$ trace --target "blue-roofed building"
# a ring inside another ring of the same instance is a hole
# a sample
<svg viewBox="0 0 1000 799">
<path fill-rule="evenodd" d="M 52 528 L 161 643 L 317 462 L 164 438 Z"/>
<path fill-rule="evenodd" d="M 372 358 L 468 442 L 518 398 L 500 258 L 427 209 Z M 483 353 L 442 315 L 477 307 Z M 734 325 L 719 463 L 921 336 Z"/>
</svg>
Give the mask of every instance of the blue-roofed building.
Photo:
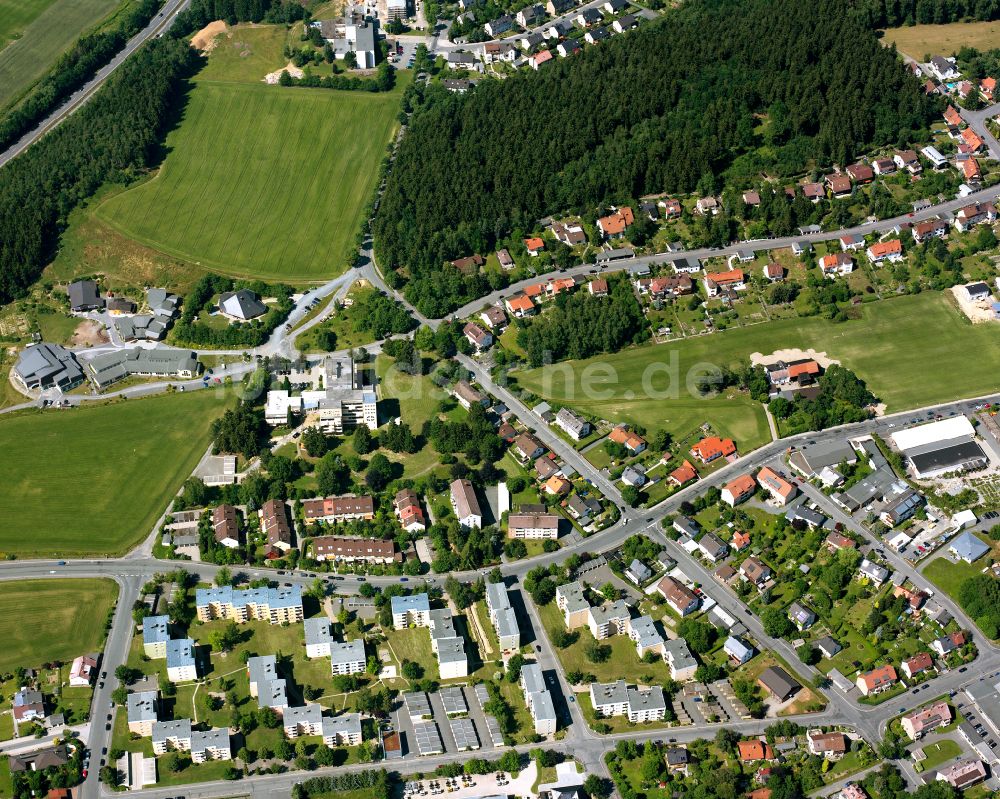
<svg viewBox="0 0 1000 799">
<path fill-rule="evenodd" d="M 166 657 L 166 647 L 170 639 L 169 622 L 169 617 L 165 615 L 158 616 L 148 616 L 143 619 L 143 646 L 145 655 L 150 658 L 159 659 Z"/>
<path fill-rule="evenodd" d="M 425 593 L 406 596 L 392 596 L 391 601 L 391 608 L 394 629 L 403 629 L 410 626 L 427 627 L 430 623 L 429 596 Z"/>
<path fill-rule="evenodd" d="M 966 562 L 971 563 L 979 559 L 990 551 L 990 547 L 970 531 L 966 531 L 953 539 L 949 547 L 949 551 L 953 556 Z"/>
<path fill-rule="evenodd" d="M 273 624 L 298 623 L 303 621 L 302 596 L 299 584 L 286 587 L 272 588 L 268 587 L 243 590 L 227 586 L 196 590 L 197 615 L 199 620 L 230 619 L 242 624 L 252 620 L 269 622 Z"/>
<path fill-rule="evenodd" d="M 197 668 L 194 650 L 194 641 L 189 638 L 168 641 L 166 647 L 167 675 L 169 680 L 173 682 L 183 682 L 197 679 Z"/>
</svg>

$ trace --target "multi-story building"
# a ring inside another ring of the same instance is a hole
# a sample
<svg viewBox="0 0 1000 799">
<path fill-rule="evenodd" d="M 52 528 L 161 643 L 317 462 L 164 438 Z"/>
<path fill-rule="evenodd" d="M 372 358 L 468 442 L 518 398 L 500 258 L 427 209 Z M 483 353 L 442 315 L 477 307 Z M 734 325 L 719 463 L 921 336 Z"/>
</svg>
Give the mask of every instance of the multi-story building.
<svg viewBox="0 0 1000 799">
<path fill-rule="evenodd" d="M 417 494 L 411 489 L 404 489 L 397 493 L 394 499 L 394 511 L 403 529 L 409 532 L 423 532 L 426 528 L 426 519 Z"/>
<path fill-rule="evenodd" d="M 290 396 L 288 391 L 278 390 L 268 392 L 265 417 L 269 425 L 285 424 L 289 409 L 297 413 L 308 412 L 317 419 L 319 427 L 325 432 L 340 435 L 361 425 L 373 430 L 378 428 L 377 396 L 373 386 L 365 386 L 363 379 L 363 371 L 358 370 L 349 356 L 329 356 L 322 365 L 315 366 L 308 375 L 316 388 L 302 392 L 301 396 Z"/>
<path fill-rule="evenodd" d="M 192 732 L 190 719 L 179 719 L 172 721 L 157 721 L 152 725 L 151 739 L 153 752 L 158 756 L 172 750 L 186 752 L 191 750 L 191 740 Z"/>
<path fill-rule="evenodd" d="M 302 735 L 321 735 L 323 722 L 322 715 L 322 707 L 317 704 L 309 704 L 298 707 L 286 707 L 282 716 L 283 729 L 286 737 L 294 739 Z"/>
<path fill-rule="evenodd" d="M 641 659 L 647 652 L 652 651 L 663 654 L 664 639 L 657 629 L 654 621 L 649 615 L 629 619 L 627 626 L 628 637 L 636 644 L 637 654 Z"/>
<path fill-rule="evenodd" d="M 303 622 L 303 617 L 301 586 L 297 585 L 274 588 L 235 589 L 230 585 L 207 589 L 196 589 L 197 618 L 202 621 L 218 619 L 230 619 L 242 624 L 252 620 L 281 624 Z"/>
<path fill-rule="evenodd" d="M 590 698 L 595 711 L 602 717 L 627 716 L 630 722 L 637 723 L 663 720 L 666 715 L 666 705 L 662 689 L 657 686 L 643 690 L 628 687 L 624 680 L 619 680 L 613 683 L 591 683 Z"/>
<path fill-rule="evenodd" d="M 234 506 L 223 503 L 216 507 L 212 512 L 211 518 L 215 540 L 223 546 L 233 549 L 238 548 L 240 544 L 238 512 Z"/>
<path fill-rule="evenodd" d="M 589 624 L 590 604 L 586 598 L 582 584 L 578 582 L 574 582 L 558 586 L 556 590 L 556 601 L 558 609 L 563 612 L 565 626 L 571 630 Z"/>
<path fill-rule="evenodd" d="M 430 612 L 429 599 L 426 593 L 406 596 L 391 596 L 391 608 L 394 629 L 404 629 L 411 626 L 422 627 L 428 626 L 430 622 Z"/>
<path fill-rule="evenodd" d="M 397 551 L 395 542 L 391 540 L 333 536 L 321 536 L 310 539 L 312 558 L 320 562 L 331 561 L 350 563 L 362 561 L 368 563 L 387 564 L 402 562 L 402 554 Z"/>
<path fill-rule="evenodd" d="M 595 639 L 602 640 L 611 636 L 625 633 L 630 617 L 629 606 L 622 600 L 617 600 L 598 607 L 591 607 L 589 611 L 588 626 Z"/>
<path fill-rule="evenodd" d="M 169 616 L 162 615 L 158 616 L 147 616 L 142 620 L 143 634 L 143 648 L 146 656 L 153 659 L 161 659 L 166 657 L 167 644 L 170 640 Z"/>
<path fill-rule="evenodd" d="M 940 701 L 930 705 L 916 710 L 903 716 L 901 720 L 902 727 L 911 740 L 918 740 L 926 734 L 951 723 L 952 719 L 952 710 L 946 701 Z"/>
<path fill-rule="evenodd" d="M 508 537 L 512 538 L 533 540 L 544 539 L 557 539 L 559 534 L 559 516 L 551 513 L 530 514 L 522 513 L 508 515 Z"/>
<path fill-rule="evenodd" d="M 318 617 L 305 620 L 303 624 L 307 658 L 313 658 L 326 657 L 330 656 L 331 647 L 334 643 L 331 624 L 326 617 Z"/>
<path fill-rule="evenodd" d="M 370 520 L 374 518 L 374 499 L 370 496 L 333 496 L 329 497 L 302 500 L 303 518 L 306 524 L 313 524 L 318 522 L 331 523 L 358 520 Z"/>
<path fill-rule="evenodd" d="M 562 408 L 557 414 L 555 418 L 555 423 L 574 440 L 579 441 L 587 437 L 590 433 L 591 427 L 588 421 L 566 408 Z"/>
<path fill-rule="evenodd" d="M 197 665 L 194 650 L 194 641 L 189 638 L 172 640 L 167 643 L 166 656 L 167 675 L 169 680 L 173 682 L 191 681 L 197 679 Z"/>
<path fill-rule="evenodd" d="M 520 678 L 520 683 L 526 699 L 526 704 L 533 719 L 536 735 L 554 735 L 557 729 L 557 717 L 551 695 L 546 685 L 541 668 L 537 663 L 527 663 L 522 666 Z"/>
<path fill-rule="evenodd" d="M 473 487 L 470 481 L 466 479 L 459 479 L 452 482 L 450 486 L 450 495 L 452 507 L 461 526 L 469 529 L 481 527 L 483 516 Z"/>
<path fill-rule="evenodd" d="M 664 598 L 672 609 L 681 616 L 685 616 L 697 610 L 699 603 L 698 597 L 695 593 L 671 576 L 667 575 L 657 584 L 657 590 Z"/>
<path fill-rule="evenodd" d="M 664 659 L 670 667 L 672 679 L 678 682 L 683 682 L 693 679 L 698 666 L 697 662 L 683 638 L 669 639 L 664 643 L 663 650 Z"/>
<path fill-rule="evenodd" d="M 287 685 L 285 680 L 278 677 L 277 670 L 276 657 L 272 655 L 266 656 L 255 656 L 248 659 L 247 666 L 249 689 L 250 695 L 258 700 L 258 708 L 271 707 L 281 714 L 287 706 Z"/>
<path fill-rule="evenodd" d="M 190 752 L 193 763 L 201 763 L 212 760 L 227 761 L 232 759 L 230 734 L 228 728 L 214 728 L 206 731 L 192 731 L 190 739 Z"/>
<path fill-rule="evenodd" d="M 438 660 L 441 679 L 451 679 L 468 676 L 468 660 L 464 647 L 464 641 L 457 631 L 450 611 L 446 609 L 438 609 L 429 612 L 429 621 L 428 626 L 431 638 L 431 647 Z"/>
<path fill-rule="evenodd" d="M 498 636 L 499 644 L 502 654 L 505 658 L 520 649 L 520 633 L 516 615 L 511 605 L 506 587 L 503 582 L 486 584 L 486 603 L 492 623 Z"/>
<path fill-rule="evenodd" d="M 321 734 L 324 744 L 329 747 L 342 746 L 354 746 L 362 744 L 362 730 L 360 713 L 349 713 L 334 717 L 323 717 L 321 724 Z"/>
<path fill-rule="evenodd" d="M 346 675 L 364 673 L 366 665 L 366 657 L 364 639 L 354 639 L 354 640 L 331 644 L 330 648 L 331 666 L 332 675 Z"/>
<path fill-rule="evenodd" d="M 128 726 L 129 732 L 146 737 L 151 736 L 153 726 L 158 720 L 158 695 L 156 691 L 144 691 L 128 693 L 126 705 Z"/>
</svg>

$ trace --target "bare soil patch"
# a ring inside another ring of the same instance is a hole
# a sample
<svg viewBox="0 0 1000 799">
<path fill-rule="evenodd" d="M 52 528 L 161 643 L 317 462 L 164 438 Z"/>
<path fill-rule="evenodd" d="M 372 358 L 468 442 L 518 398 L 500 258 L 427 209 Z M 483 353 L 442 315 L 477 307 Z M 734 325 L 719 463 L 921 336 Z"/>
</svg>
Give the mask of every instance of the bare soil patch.
<svg viewBox="0 0 1000 799">
<path fill-rule="evenodd" d="M 221 20 L 217 20 L 210 23 L 200 30 L 192 37 L 191 46 L 205 54 L 209 53 L 215 46 L 219 35 L 227 32 L 228 28 L 225 22 Z"/>
<path fill-rule="evenodd" d="M 70 340 L 70 346 L 74 347 L 85 346 L 94 346 L 109 343 L 109 338 L 103 325 L 96 321 L 87 319 L 81 322 L 74 332 Z"/>
<path fill-rule="evenodd" d="M 283 71 L 287 71 L 292 78 L 301 79 L 304 75 L 303 70 L 297 67 L 290 61 L 283 69 L 277 70 L 267 74 L 262 80 L 268 84 L 273 85 L 278 84 L 281 75 Z"/>
</svg>

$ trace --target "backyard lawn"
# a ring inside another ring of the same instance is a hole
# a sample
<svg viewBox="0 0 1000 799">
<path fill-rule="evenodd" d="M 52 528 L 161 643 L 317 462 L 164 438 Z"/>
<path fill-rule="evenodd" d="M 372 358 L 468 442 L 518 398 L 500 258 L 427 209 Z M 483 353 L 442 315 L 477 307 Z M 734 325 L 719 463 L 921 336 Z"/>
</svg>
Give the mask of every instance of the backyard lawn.
<svg viewBox="0 0 1000 799">
<path fill-rule="evenodd" d="M 0 672 L 11 671 L 17 667 L 36 668 L 44 663 L 57 660 L 69 662 L 79 655 L 100 650 L 104 639 L 104 626 L 108 611 L 113 606 L 118 594 L 117 583 L 106 579 L 50 579 L 46 580 L 17 580 L 0 583 L 0 637 L 4 642 L 4 652 L 0 654 Z M 45 635 L 37 634 L 44 629 Z"/>
<path fill-rule="evenodd" d="M 101 405 L 31 413 L 0 420 L 0 450 L 7 465 L 6 479 L 0 487 L 0 552 L 22 556 L 81 556 L 89 554 L 122 554 L 148 535 L 170 499 L 191 472 L 208 445 L 210 425 L 230 400 L 210 390 L 186 395 L 172 394 Z"/>
</svg>

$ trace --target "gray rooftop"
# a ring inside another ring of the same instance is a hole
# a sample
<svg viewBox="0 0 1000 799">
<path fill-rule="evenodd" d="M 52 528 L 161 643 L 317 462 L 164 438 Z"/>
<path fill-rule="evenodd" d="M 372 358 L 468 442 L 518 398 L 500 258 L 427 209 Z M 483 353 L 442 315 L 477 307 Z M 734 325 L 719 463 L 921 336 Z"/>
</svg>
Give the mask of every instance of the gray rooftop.
<svg viewBox="0 0 1000 799">
<path fill-rule="evenodd" d="M 432 709 L 426 693 L 422 691 L 417 692 L 409 692 L 403 694 L 403 700 L 412 721 L 422 717 L 428 717 L 432 716 Z"/>
<path fill-rule="evenodd" d="M 321 617 L 306 619 L 304 622 L 304 630 L 305 642 L 307 646 L 312 645 L 331 643 L 333 642 L 332 628 L 329 619 Z"/>
<path fill-rule="evenodd" d="M 425 756 L 444 753 L 444 749 L 441 737 L 437 725 L 433 722 L 413 723 L 413 731 L 418 755 Z"/>
<path fill-rule="evenodd" d="M 541 667 L 536 663 L 527 663 L 522 666 L 521 673 L 521 680 L 526 694 L 533 694 L 543 692 L 547 690 L 547 688 Z"/>
<path fill-rule="evenodd" d="M 630 688 L 627 689 L 628 704 L 630 713 L 642 710 L 665 710 L 666 706 L 662 688 L 658 686 L 654 686 L 646 689 Z"/>
<path fill-rule="evenodd" d="M 143 640 L 145 644 L 158 643 L 166 642 L 170 640 L 169 624 L 169 616 L 163 615 L 158 616 L 148 616 L 143 619 Z"/>
<path fill-rule="evenodd" d="M 681 638 L 667 640 L 664 644 L 665 655 L 669 656 L 669 658 L 674 670 L 681 671 L 691 667 L 697 667 L 698 663 L 690 651 L 685 641 Z"/>
<path fill-rule="evenodd" d="M 258 683 L 258 707 L 264 707 L 283 708 L 287 707 L 286 679 L 275 679 Z"/>
<path fill-rule="evenodd" d="M 172 738 L 186 739 L 191 737 L 191 719 L 179 719 L 171 721 L 160 721 L 154 722 L 152 729 L 152 741 L 155 743 L 165 742 Z"/>
<path fill-rule="evenodd" d="M 322 707 L 317 704 L 308 704 L 297 707 L 286 707 L 283 711 L 283 724 L 286 728 L 298 725 L 311 725 L 320 723 L 322 716 Z"/>
<path fill-rule="evenodd" d="M 449 720 L 451 731 L 456 742 L 457 750 L 462 751 L 471 750 L 480 748 L 480 742 L 473 723 L 471 719 L 465 718 L 456 718 Z"/>
<path fill-rule="evenodd" d="M 264 683 L 277 679 L 276 658 L 273 654 L 265 656 L 253 656 L 248 659 L 247 664 L 249 679 L 249 683 L 258 683 L 258 686 Z"/>
<path fill-rule="evenodd" d="M 611 683 L 591 683 L 591 693 L 594 698 L 596 704 L 619 704 L 628 701 L 628 691 L 626 681 L 621 679 Z"/>
<path fill-rule="evenodd" d="M 452 715 L 463 714 L 468 712 L 468 707 L 461 687 L 457 686 L 445 686 L 440 689 L 439 694 L 447 714 Z"/>
<path fill-rule="evenodd" d="M 90 376 L 100 388 L 134 374 L 158 376 L 170 376 L 186 374 L 197 374 L 199 368 L 196 354 L 191 351 L 162 348 L 147 349 L 137 347 L 130 349 L 121 349 L 99 355 L 89 360 L 86 365 Z"/>
<path fill-rule="evenodd" d="M 630 617 L 630 613 L 629 606 L 622 600 L 616 600 L 599 607 L 595 607 L 590 610 L 596 624 L 600 625 L 612 620 L 627 619 Z"/>
<path fill-rule="evenodd" d="M 188 666 L 195 664 L 194 645 L 194 641 L 188 637 L 184 639 L 176 639 L 168 641 L 166 645 L 166 663 L 168 668 L 175 668 Z"/>
<path fill-rule="evenodd" d="M 217 749 L 228 749 L 230 746 L 230 734 L 228 728 L 215 728 L 205 731 L 193 731 L 191 734 L 191 750 L 197 752 L 210 748 Z"/>
<path fill-rule="evenodd" d="M 365 661 L 366 657 L 364 639 L 355 639 L 339 643 L 333 643 L 330 648 L 331 656 L 331 666 L 338 664 L 347 664 L 359 661 Z"/>
<path fill-rule="evenodd" d="M 156 691 L 130 692 L 127 697 L 127 717 L 129 723 L 135 723 L 153 721 L 158 720 L 157 703 L 158 695 Z"/>
<path fill-rule="evenodd" d="M 70 387 L 83 381 L 84 377 L 83 371 L 74 354 L 61 346 L 42 342 L 20 351 L 14 370 L 17 375 L 29 388 Z"/>
<path fill-rule="evenodd" d="M 361 718 L 359 713 L 349 713 L 338 716 L 332 717 L 323 717 L 322 722 L 322 733 L 323 737 L 329 737 L 335 735 L 341 735 L 346 737 L 354 735 L 361 735 Z"/>
<path fill-rule="evenodd" d="M 391 597 L 391 611 L 394 615 L 401 613 L 412 613 L 429 611 L 429 596 L 425 593 L 406 596 L 395 596 Z"/>
</svg>

